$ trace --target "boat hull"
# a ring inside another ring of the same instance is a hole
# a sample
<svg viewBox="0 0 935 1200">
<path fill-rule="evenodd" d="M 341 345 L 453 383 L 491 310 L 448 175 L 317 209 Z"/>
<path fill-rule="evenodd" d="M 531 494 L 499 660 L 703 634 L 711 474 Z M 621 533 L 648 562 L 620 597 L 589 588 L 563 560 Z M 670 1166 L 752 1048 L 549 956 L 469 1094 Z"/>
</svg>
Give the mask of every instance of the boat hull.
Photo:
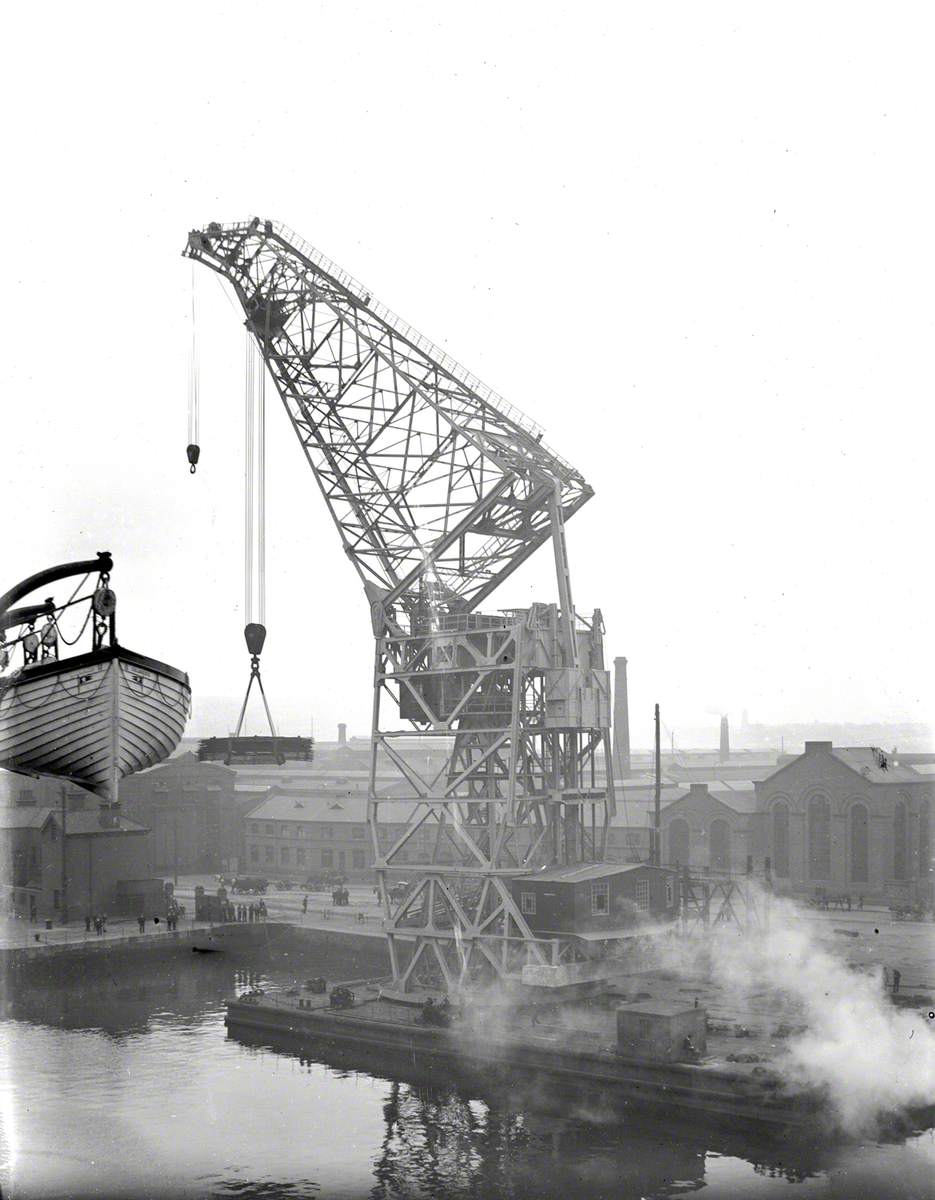
<svg viewBox="0 0 935 1200">
<path fill-rule="evenodd" d="M 61 661 L 47 661 L 23 668 L 0 693 L 0 765 L 69 777 L 107 800 L 116 801 L 119 779 L 158 763 L 169 756 L 180 742 L 190 709 L 191 695 L 188 676 L 171 666 L 118 647 L 110 647 Z"/>
</svg>

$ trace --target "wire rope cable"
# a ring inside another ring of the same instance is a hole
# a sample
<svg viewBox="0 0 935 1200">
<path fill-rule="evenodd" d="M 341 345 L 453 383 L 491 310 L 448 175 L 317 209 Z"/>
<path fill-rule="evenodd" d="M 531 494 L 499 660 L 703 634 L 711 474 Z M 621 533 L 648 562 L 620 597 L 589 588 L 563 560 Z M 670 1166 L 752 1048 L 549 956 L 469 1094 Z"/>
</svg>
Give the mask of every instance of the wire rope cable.
<svg viewBox="0 0 935 1200">
<path fill-rule="evenodd" d="M 253 559 L 254 471 L 255 377 L 255 354 L 251 335 L 248 329 L 245 333 L 245 495 L 244 521 L 245 623 L 250 623 L 253 618 Z"/>
<path fill-rule="evenodd" d="M 191 280 L 191 337 L 189 383 L 188 426 L 188 438 L 189 444 L 199 444 L 199 365 L 197 349 L 196 302 L 197 280 L 193 261 Z"/>
</svg>

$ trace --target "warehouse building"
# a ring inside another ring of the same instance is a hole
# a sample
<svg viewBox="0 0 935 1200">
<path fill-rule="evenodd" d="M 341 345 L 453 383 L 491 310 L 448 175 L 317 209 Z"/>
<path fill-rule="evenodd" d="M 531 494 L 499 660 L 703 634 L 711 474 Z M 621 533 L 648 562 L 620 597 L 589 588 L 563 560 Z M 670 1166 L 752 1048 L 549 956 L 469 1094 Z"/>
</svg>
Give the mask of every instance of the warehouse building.
<svg viewBox="0 0 935 1200">
<path fill-rule="evenodd" d="M 86 789 L 54 777 L 4 770 L 0 779 L 0 860 L 0 903 L 4 912 L 34 921 L 45 919 L 76 919 L 96 913 L 116 914 L 120 905 L 119 897 L 135 893 L 126 885 L 144 880 L 151 883 L 152 870 L 149 829 L 121 814 L 120 805 L 103 803 Z"/>
</svg>

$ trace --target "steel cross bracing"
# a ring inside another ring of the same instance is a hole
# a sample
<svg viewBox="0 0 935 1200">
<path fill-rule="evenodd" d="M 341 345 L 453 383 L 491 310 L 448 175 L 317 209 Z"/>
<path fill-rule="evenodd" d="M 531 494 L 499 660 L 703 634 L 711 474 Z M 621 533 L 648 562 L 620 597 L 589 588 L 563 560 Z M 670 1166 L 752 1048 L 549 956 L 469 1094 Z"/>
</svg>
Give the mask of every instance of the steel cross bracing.
<svg viewBox="0 0 935 1200">
<path fill-rule="evenodd" d="M 556 480 L 566 518 L 593 494 L 578 472 L 544 447 L 535 428 L 464 373 L 422 339 L 361 290 L 339 278 L 340 272 L 278 225 L 254 221 L 192 233 L 187 253 L 222 274 L 234 287 L 350 556 L 373 600 L 401 608 L 413 620 L 424 601 L 422 581 L 430 565 L 440 608 L 453 611 L 471 611 L 550 535 L 549 499 Z"/>
<path fill-rule="evenodd" d="M 427 986 L 452 990 L 568 961 L 569 951 L 558 939 L 534 937 L 510 889 L 509 879 L 541 865 L 601 858 L 614 800 L 608 737 L 610 701 L 599 610 L 588 623 L 574 613 L 563 524 L 593 493 L 580 474 L 542 444 L 541 430 L 370 296 L 368 291 L 280 224 L 255 220 L 192 232 L 185 254 L 217 270 L 233 287 L 368 598 L 376 641 L 369 820 L 394 977 L 402 991 Z M 490 617 L 475 611 L 500 583 L 547 539 L 553 543 L 560 603 Z M 386 840 L 386 808 L 402 804 L 407 825 L 393 844 Z M 398 775 L 391 799 L 377 792 L 377 774 L 388 765 Z M 389 894 L 402 873 L 412 878 L 402 896 Z"/>
</svg>

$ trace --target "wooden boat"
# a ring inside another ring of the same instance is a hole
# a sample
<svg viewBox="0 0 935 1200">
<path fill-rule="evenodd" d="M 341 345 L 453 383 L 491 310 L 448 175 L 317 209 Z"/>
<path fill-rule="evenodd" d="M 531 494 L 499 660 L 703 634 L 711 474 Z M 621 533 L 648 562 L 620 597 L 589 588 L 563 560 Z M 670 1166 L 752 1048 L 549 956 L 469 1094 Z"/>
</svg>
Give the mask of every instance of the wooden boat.
<svg viewBox="0 0 935 1200">
<path fill-rule="evenodd" d="M 114 595 L 107 586 L 111 564 L 110 555 L 99 555 L 97 560 L 71 564 L 38 574 L 0 597 L 0 633 L 18 626 L 26 630 L 5 646 L 3 656 L 9 665 L 11 647 L 23 649 L 23 666 L 0 679 L 0 765 L 54 774 L 76 781 L 109 801 L 117 801 L 119 779 L 168 758 L 180 741 L 190 709 L 191 693 L 187 675 L 171 666 L 121 647 L 116 641 Z M 67 658 L 58 658 L 58 619 L 66 606 L 57 609 L 52 602 L 31 608 L 11 609 L 12 603 L 34 589 L 61 577 L 97 570 L 102 577 L 90 600 L 93 649 Z M 43 614 L 48 620 L 41 632 L 35 632 L 34 623 Z"/>
</svg>

